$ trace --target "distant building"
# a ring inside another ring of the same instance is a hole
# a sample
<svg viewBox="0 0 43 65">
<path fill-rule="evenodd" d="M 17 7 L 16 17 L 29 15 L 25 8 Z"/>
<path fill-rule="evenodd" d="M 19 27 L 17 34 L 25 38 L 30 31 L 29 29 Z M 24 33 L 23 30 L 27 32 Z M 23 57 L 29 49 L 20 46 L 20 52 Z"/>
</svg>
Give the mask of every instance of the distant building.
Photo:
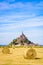
<svg viewBox="0 0 43 65">
<path fill-rule="evenodd" d="M 36 44 L 35 44 L 29 40 L 27 38 L 24 34 L 23 32 L 21 36 L 20 34 L 20 37 L 16 38 L 16 41 L 15 38 L 12 42 L 13 45 L 18 46 L 25 45 L 23 46 L 28 46 L 28 45 L 32 46 L 36 46 Z"/>
</svg>

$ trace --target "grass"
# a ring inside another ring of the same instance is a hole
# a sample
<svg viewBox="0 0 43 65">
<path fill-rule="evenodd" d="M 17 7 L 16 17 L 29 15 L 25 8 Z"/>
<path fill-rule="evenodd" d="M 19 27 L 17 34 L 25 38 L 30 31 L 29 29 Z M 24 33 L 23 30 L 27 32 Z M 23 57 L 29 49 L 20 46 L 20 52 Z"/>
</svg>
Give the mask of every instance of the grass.
<svg viewBox="0 0 43 65">
<path fill-rule="evenodd" d="M 0 48 L 0 65 L 43 65 L 43 48 L 35 48 L 35 49 L 37 52 L 37 57 L 34 59 L 24 59 L 23 55 L 25 50 L 30 49 L 26 47 L 15 47 L 15 49 L 11 48 L 9 48 L 11 53 L 12 54 L 3 54 L 2 52 L 2 48 Z"/>
</svg>

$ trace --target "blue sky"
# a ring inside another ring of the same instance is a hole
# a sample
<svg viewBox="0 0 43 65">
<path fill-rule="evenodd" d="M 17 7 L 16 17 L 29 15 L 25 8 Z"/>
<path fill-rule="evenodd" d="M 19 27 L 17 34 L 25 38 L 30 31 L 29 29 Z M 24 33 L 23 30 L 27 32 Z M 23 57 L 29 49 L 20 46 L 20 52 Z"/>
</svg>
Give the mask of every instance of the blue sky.
<svg viewBox="0 0 43 65">
<path fill-rule="evenodd" d="M 3 45 L 8 44 L 14 39 L 22 34 L 23 31 L 24 33 L 27 37 L 27 38 L 33 42 L 37 43 L 41 45 L 43 45 L 43 0 L 0 0 L 0 46 L 2 44 Z"/>
</svg>

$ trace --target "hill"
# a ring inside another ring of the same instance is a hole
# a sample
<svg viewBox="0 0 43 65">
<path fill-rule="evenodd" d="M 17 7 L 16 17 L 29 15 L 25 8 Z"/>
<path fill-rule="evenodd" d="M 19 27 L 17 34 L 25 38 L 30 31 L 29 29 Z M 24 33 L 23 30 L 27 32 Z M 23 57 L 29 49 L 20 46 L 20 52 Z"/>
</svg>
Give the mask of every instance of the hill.
<svg viewBox="0 0 43 65">
<path fill-rule="evenodd" d="M 24 34 L 23 32 L 20 36 L 20 37 L 17 38 L 13 40 L 10 44 L 10 45 L 21 46 L 21 45 L 28 46 L 28 45 L 32 46 L 34 46 L 38 45 L 34 43 L 29 40 L 28 39 Z"/>
</svg>

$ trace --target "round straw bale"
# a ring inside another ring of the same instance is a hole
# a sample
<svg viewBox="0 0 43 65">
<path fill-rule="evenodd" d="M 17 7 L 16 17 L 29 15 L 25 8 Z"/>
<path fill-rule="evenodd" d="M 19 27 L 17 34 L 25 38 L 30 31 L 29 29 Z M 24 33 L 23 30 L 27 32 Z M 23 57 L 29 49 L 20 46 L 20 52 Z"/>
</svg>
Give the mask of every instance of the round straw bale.
<svg viewBox="0 0 43 65">
<path fill-rule="evenodd" d="M 31 48 L 30 49 L 26 49 L 28 50 L 24 53 L 24 55 L 25 53 L 24 58 L 31 59 L 36 58 L 36 56 L 37 54 L 35 49 Z"/>
<path fill-rule="evenodd" d="M 10 52 L 9 48 L 5 47 L 2 49 L 2 53 L 5 54 L 9 54 Z"/>
</svg>

